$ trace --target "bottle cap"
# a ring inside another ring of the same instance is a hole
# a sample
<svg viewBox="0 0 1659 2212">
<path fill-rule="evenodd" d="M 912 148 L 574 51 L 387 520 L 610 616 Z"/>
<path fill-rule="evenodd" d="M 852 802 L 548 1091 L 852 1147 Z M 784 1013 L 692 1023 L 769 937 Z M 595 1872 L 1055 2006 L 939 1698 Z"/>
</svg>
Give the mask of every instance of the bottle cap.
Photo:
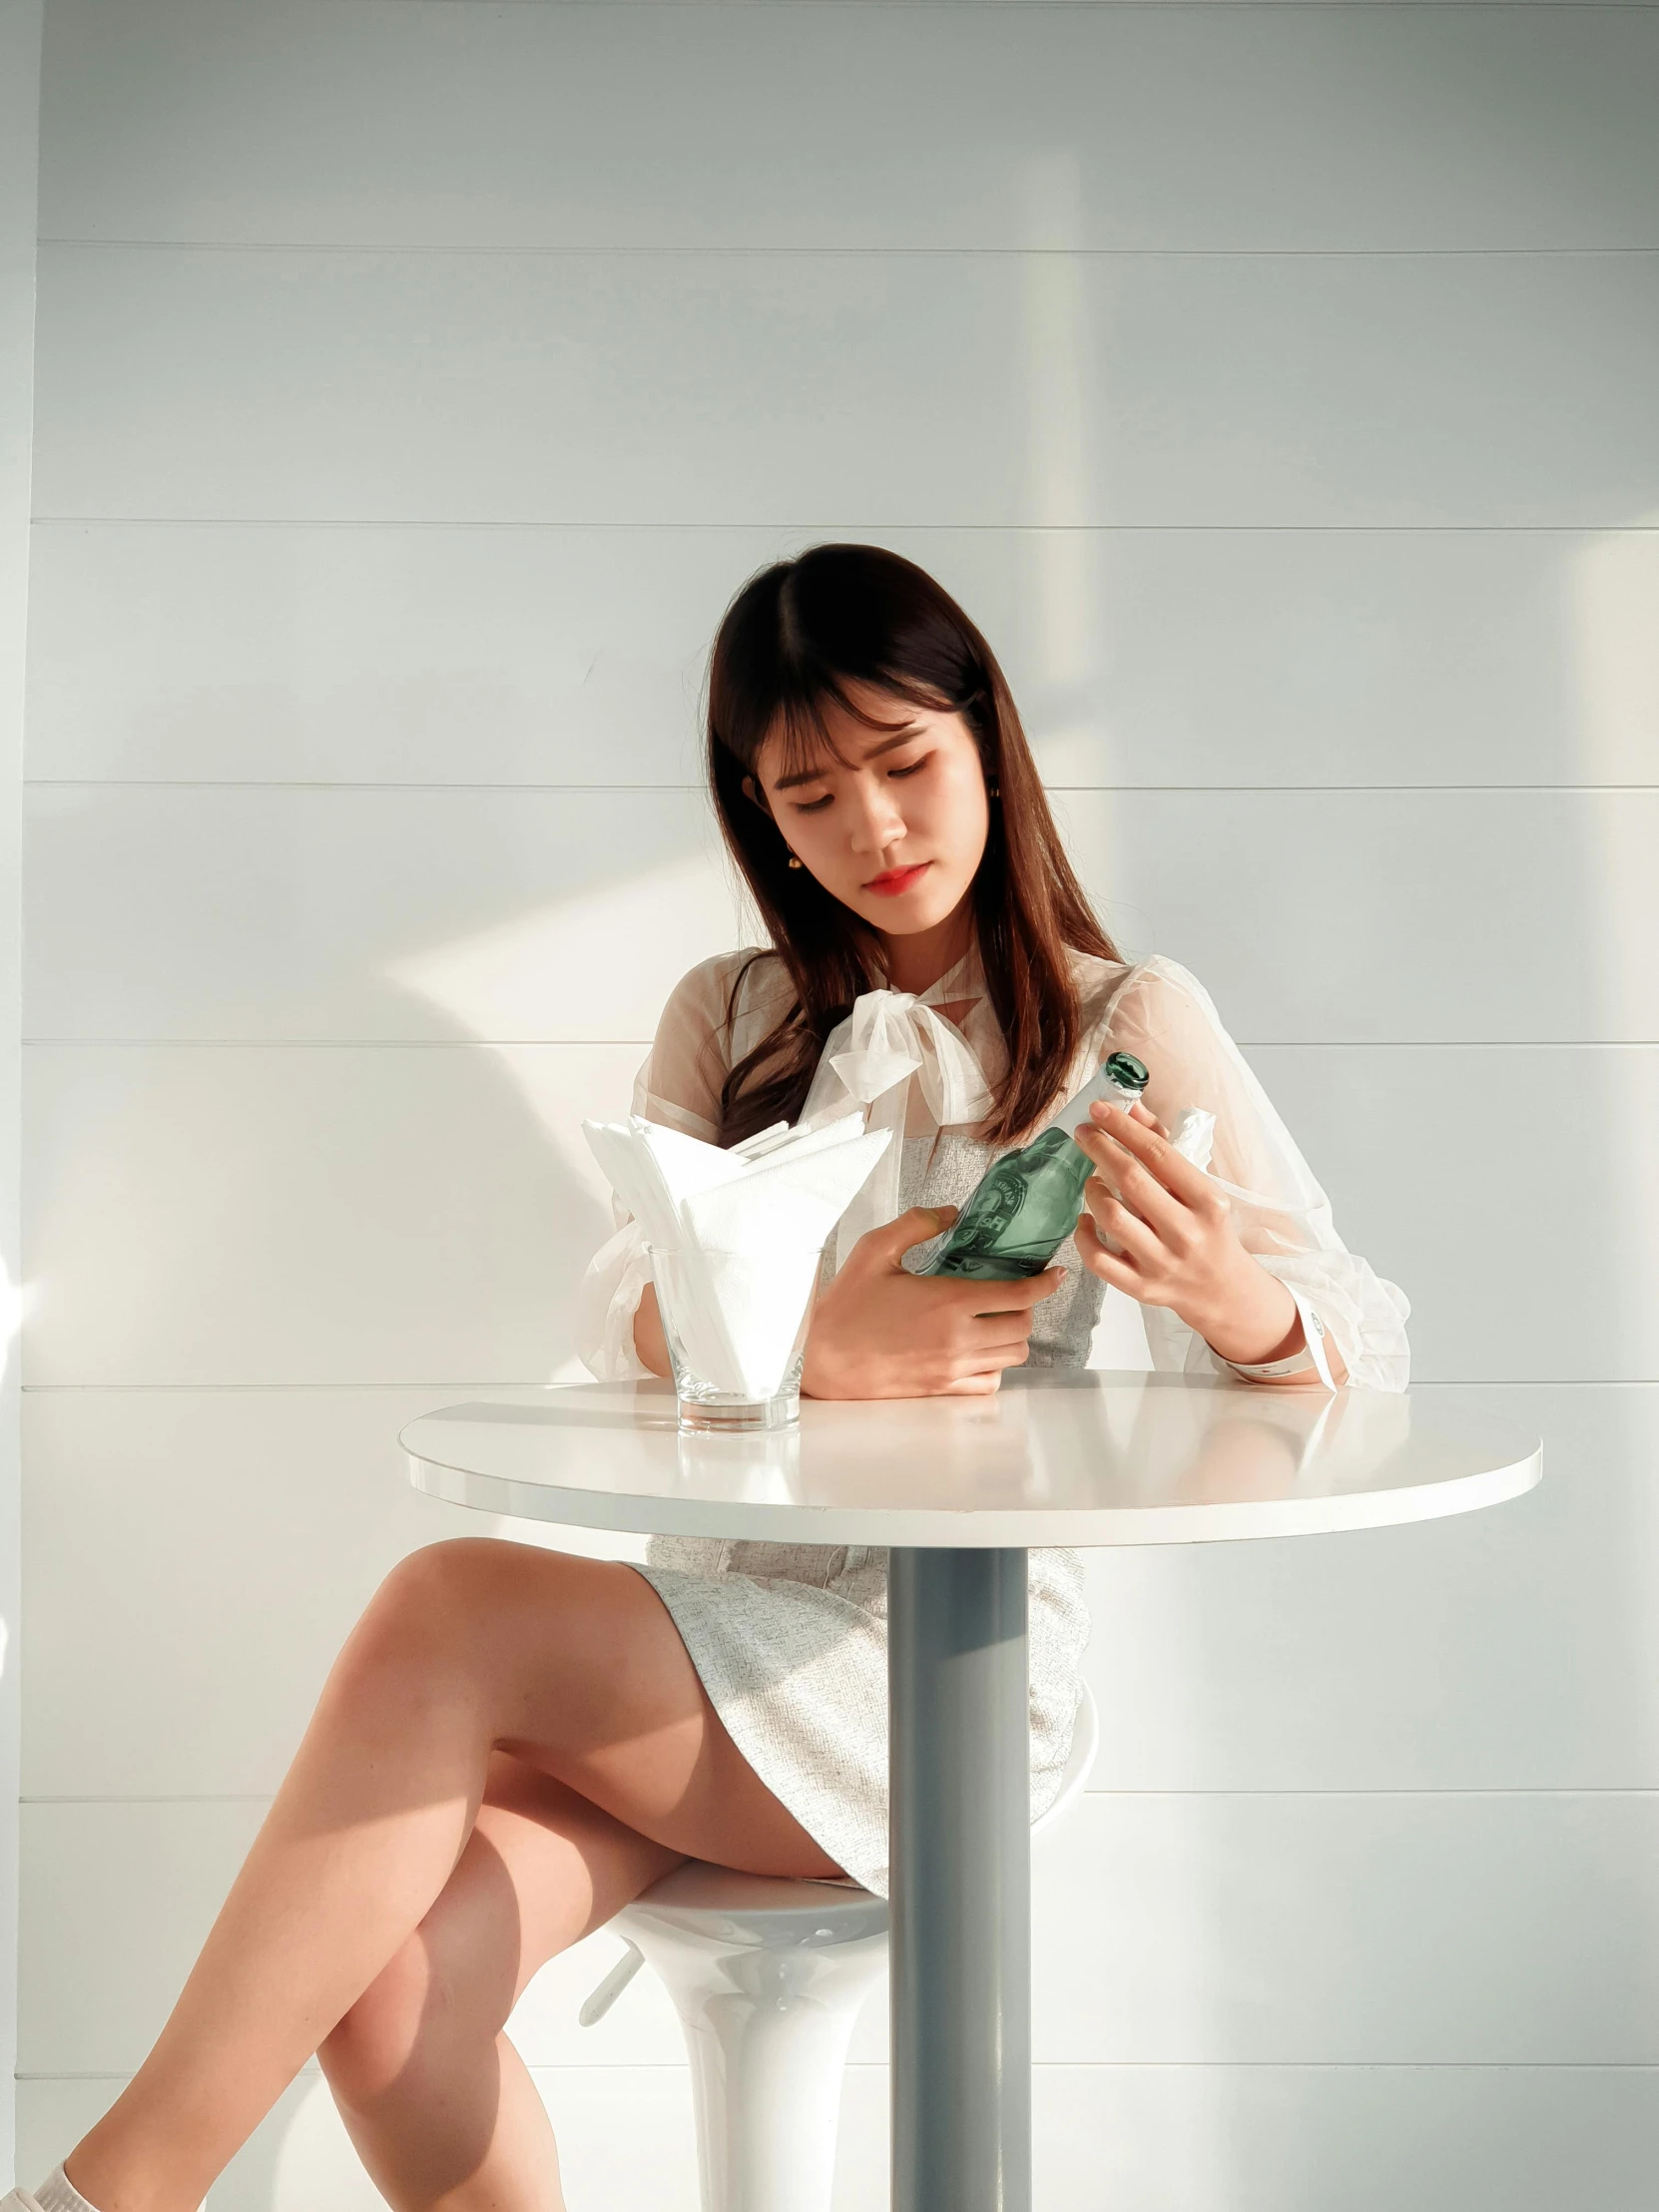
<svg viewBox="0 0 1659 2212">
<path fill-rule="evenodd" d="M 1120 1051 L 1114 1051 L 1102 1062 L 1102 1071 L 1119 1089 L 1143 1092 L 1150 1080 L 1149 1069 L 1133 1055 Z"/>
</svg>

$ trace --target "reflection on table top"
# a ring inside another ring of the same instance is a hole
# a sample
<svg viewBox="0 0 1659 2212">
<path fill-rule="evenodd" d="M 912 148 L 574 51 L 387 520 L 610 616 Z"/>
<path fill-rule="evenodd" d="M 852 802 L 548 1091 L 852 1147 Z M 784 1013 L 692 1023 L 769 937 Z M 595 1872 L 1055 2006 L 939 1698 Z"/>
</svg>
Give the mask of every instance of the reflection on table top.
<svg viewBox="0 0 1659 2212">
<path fill-rule="evenodd" d="M 799 1429 L 742 1437 L 681 1435 L 671 1386 L 654 1382 L 503 1391 L 418 1418 L 401 1433 L 415 1485 L 434 1495 L 496 1513 L 606 1529 L 796 1542 L 913 1546 L 1114 1545 L 1318 1533 L 1435 1518 L 1505 1501 L 1534 1485 L 1542 1469 L 1537 1439 L 1513 1425 L 1408 1395 L 1260 1386 L 1223 1381 L 1089 1371 L 1011 1377 L 993 1397 L 804 1402 Z"/>
</svg>

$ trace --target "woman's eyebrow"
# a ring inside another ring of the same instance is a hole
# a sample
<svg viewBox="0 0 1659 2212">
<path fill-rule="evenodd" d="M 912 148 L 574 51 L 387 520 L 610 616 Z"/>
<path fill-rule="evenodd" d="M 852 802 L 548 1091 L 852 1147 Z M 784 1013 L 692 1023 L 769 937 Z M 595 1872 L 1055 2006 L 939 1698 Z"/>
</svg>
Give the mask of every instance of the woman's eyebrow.
<svg viewBox="0 0 1659 2212">
<path fill-rule="evenodd" d="M 873 760 L 909 741 L 921 732 L 922 725 L 910 723 L 868 750 L 863 757 L 865 761 Z M 828 767 L 815 767 L 778 779 L 773 789 L 780 791 L 791 789 L 820 779 L 830 773 Z"/>
</svg>

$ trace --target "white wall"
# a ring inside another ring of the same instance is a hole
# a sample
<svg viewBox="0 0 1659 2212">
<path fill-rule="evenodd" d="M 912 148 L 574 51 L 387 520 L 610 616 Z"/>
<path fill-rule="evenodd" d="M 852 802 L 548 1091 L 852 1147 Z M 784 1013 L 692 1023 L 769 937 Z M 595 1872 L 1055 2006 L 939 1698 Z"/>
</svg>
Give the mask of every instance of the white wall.
<svg viewBox="0 0 1659 2212">
<path fill-rule="evenodd" d="M 20 1559 L 18 1290 L 23 1271 L 19 1251 L 21 789 L 29 552 L 41 16 L 40 0 L 0 0 L 0 2173 L 9 2173 L 13 2156 L 16 2007 L 21 1563 Z"/>
<path fill-rule="evenodd" d="M 1039 1886 L 1037 2098 L 1041 2202 L 1116 2212 L 1633 2212 L 1653 2201 L 1659 2056 L 1659 8 L 1587 6 L 485 6 L 430 0 L 53 0 L 48 11 L 29 723 L 27 1691 L 21 2125 L 26 2178 L 56 2158 L 142 2055 L 290 1751 L 330 1653 L 386 1563 L 464 1518 L 403 1488 L 396 1427 L 469 1386 L 565 1372 L 569 1289 L 603 1218 L 577 1119 L 620 1103 L 667 984 L 736 927 L 695 783 L 700 660 L 726 596 L 761 561 L 829 534 L 875 537 L 930 564 L 1002 649 L 1087 876 L 1119 934 L 1201 972 L 1335 1195 L 1348 1236 L 1414 1296 L 1418 1371 L 1437 1391 L 1501 1402 L 1548 1433 L 1545 1488 L 1466 1524 L 1097 1562 L 1091 1673 L 1107 1725 L 1094 1787 Z M 562 2127 L 574 2204 L 692 2206 L 689 2108 L 668 2008 L 643 1984 L 594 2032 L 574 2012 L 615 1948 L 602 1935 L 533 1989 L 518 2028 Z M 314 2080 L 301 2082 L 214 2198 L 224 2212 L 325 2212 L 365 2202 Z M 867 2018 L 849 2084 L 840 2200 L 882 2202 L 882 2027 Z"/>
</svg>

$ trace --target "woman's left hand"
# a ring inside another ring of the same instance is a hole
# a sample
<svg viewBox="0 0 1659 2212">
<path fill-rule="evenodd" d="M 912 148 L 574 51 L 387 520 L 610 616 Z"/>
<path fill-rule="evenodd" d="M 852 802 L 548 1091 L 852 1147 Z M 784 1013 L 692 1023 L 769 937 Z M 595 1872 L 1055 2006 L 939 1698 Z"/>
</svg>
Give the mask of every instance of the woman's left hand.
<svg viewBox="0 0 1659 2212">
<path fill-rule="evenodd" d="M 1256 1261 L 1241 1243 L 1226 1193 L 1176 1151 L 1163 1128 L 1142 1105 L 1130 1112 L 1098 1102 L 1090 1108 L 1091 1125 L 1077 1128 L 1074 1139 L 1097 1167 L 1084 1192 L 1087 1209 L 1075 1232 L 1079 1255 L 1092 1273 L 1146 1305 L 1168 1307 L 1224 1360 L 1255 1364 L 1290 1357 L 1304 1342 L 1300 1316 L 1290 1290 Z"/>
</svg>

